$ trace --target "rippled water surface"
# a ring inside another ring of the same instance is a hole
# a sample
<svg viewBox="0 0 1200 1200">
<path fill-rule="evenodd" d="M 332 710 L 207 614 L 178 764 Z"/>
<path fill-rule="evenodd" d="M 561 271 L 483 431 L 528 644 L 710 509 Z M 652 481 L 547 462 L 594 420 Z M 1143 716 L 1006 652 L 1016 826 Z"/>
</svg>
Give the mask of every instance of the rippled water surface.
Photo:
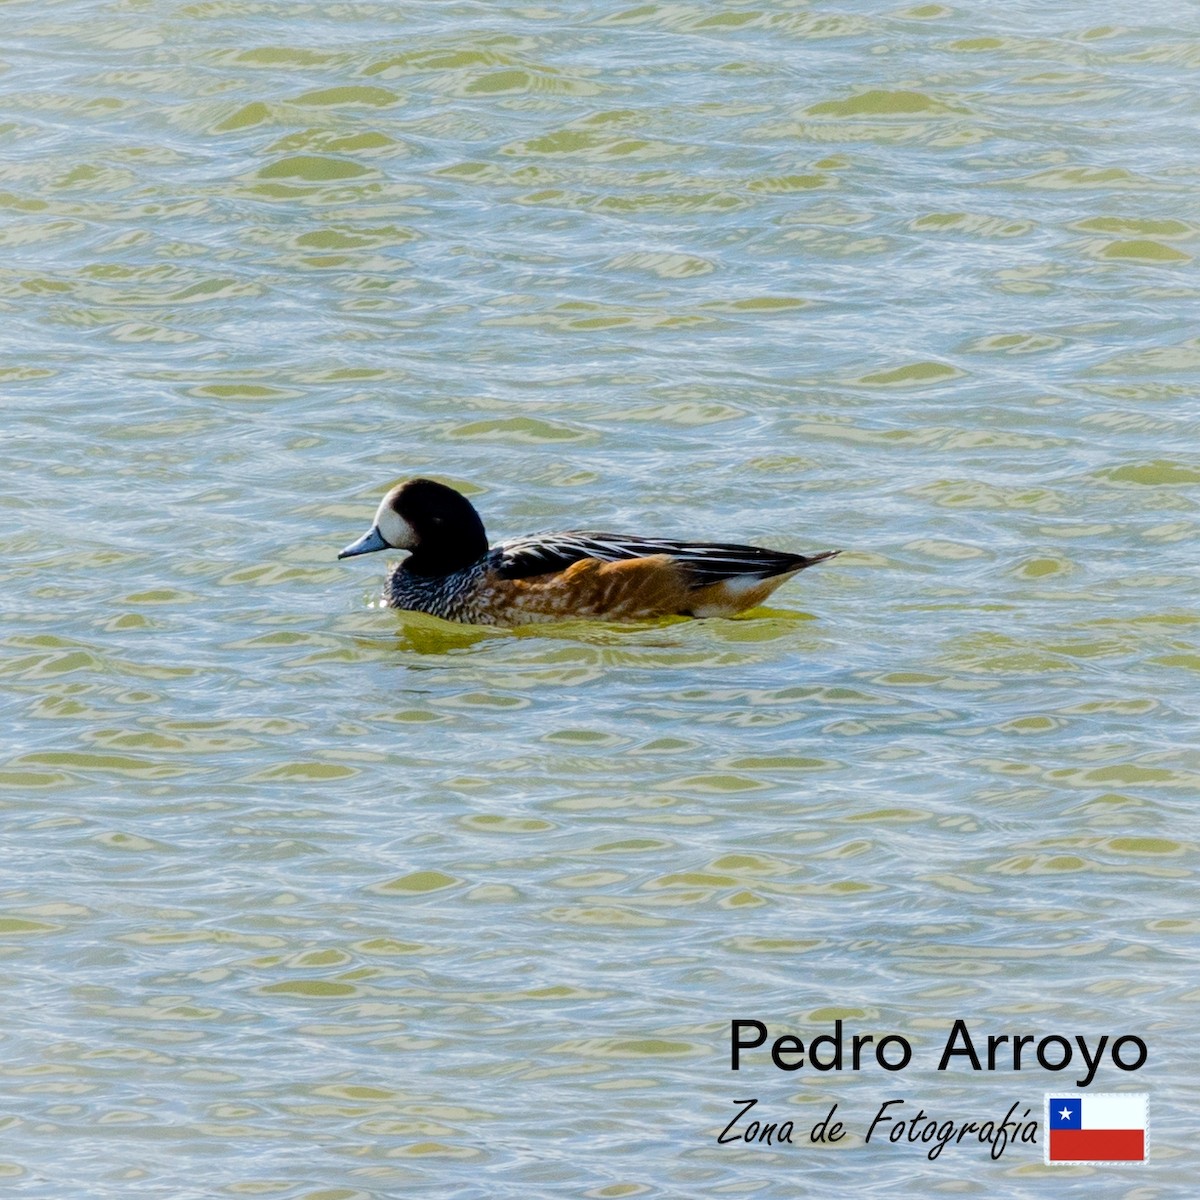
<svg viewBox="0 0 1200 1200">
<path fill-rule="evenodd" d="M 51 1198 L 657 1197 L 891 1195 L 1175 1197 L 1192 1194 L 1199 944 L 1195 879 L 1199 641 L 1196 610 L 1200 16 L 1191 4 L 874 5 L 851 3 L 313 3 L 13 1 L 0 6 L 0 379 L 3 434 L 3 997 L 0 1178 L 12 1194 Z M 576 525 L 847 552 L 792 582 L 748 619 L 491 633 L 377 608 L 382 558 L 335 562 L 391 482 L 419 472 L 468 488 L 496 537 Z M 1153 1164 L 1146 1170 L 1042 1167 L 1041 1148 L 952 1148 L 932 1164 L 919 1147 L 862 1144 L 868 1117 L 891 1096 L 944 1117 L 989 1119 L 1076 1076 L 933 1069 L 954 1018 L 978 1032 L 1143 1037 L 1150 1061 L 1137 1075 L 1102 1066 L 1093 1088 L 1150 1092 Z M 762 1019 L 776 1033 L 900 1033 L 915 1047 L 904 1074 L 776 1072 L 760 1054 L 737 1076 L 727 1062 L 730 1019 Z M 852 1135 L 836 1147 L 717 1145 L 740 1096 L 808 1128 L 836 1100 Z"/>
</svg>

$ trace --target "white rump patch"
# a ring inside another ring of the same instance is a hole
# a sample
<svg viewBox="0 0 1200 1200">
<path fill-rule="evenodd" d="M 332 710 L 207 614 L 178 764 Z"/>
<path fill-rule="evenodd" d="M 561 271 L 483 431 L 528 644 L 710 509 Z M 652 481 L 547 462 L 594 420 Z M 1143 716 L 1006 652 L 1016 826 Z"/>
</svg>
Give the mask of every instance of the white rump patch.
<svg viewBox="0 0 1200 1200">
<path fill-rule="evenodd" d="M 797 572 L 793 571 L 783 575 L 774 576 L 768 579 L 755 575 L 737 575 L 724 580 L 713 588 L 726 599 L 720 603 L 709 602 L 689 609 L 694 617 L 701 618 L 730 616 L 742 611 L 751 604 L 750 597 L 756 591 L 761 592 L 765 584 L 771 584 L 767 591 L 772 591 Z"/>
</svg>

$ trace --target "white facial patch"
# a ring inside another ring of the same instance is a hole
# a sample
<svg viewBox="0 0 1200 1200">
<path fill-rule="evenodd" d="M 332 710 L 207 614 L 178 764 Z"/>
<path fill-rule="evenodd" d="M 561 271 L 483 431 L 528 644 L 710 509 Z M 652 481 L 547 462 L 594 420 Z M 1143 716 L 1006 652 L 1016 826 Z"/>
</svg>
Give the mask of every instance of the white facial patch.
<svg viewBox="0 0 1200 1200">
<path fill-rule="evenodd" d="M 414 529 L 392 506 L 393 497 L 390 495 L 385 497 L 376 513 L 375 525 L 384 539 L 391 547 L 410 551 L 416 549 L 417 537 Z"/>
</svg>

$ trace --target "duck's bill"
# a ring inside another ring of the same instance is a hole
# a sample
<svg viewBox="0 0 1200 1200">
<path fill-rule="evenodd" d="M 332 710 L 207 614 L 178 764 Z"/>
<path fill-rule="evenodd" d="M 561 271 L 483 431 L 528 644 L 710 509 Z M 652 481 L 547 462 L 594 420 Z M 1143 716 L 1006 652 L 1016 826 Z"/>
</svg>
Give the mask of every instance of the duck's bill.
<svg viewBox="0 0 1200 1200">
<path fill-rule="evenodd" d="M 387 549 L 389 545 L 382 536 L 378 528 L 374 526 L 362 538 L 344 548 L 337 556 L 339 560 L 345 558 Z"/>
</svg>

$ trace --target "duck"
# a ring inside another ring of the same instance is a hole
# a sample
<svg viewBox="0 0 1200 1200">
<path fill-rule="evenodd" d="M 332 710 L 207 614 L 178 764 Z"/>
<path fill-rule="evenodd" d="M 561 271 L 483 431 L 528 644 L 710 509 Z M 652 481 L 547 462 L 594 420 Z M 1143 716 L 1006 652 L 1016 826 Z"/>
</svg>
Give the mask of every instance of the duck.
<svg viewBox="0 0 1200 1200">
<path fill-rule="evenodd" d="M 338 554 L 339 560 L 390 549 L 408 551 L 408 557 L 390 569 L 382 596 L 387 606 L 471 625 L 514 626 L 574 618 L 629 622 L 666 617 L 730 617 L 758 605 L 796 573 L 840 554 L 836 549 L 807 556 L 749 545 L 682 541 L 587 530 L 537 533 L 489 545 L 482 519 L 470 501 L 454 488 L 428 478 L 413 478 L 393 487 L 383 496 L 369 531 Z"/>
</svg>

